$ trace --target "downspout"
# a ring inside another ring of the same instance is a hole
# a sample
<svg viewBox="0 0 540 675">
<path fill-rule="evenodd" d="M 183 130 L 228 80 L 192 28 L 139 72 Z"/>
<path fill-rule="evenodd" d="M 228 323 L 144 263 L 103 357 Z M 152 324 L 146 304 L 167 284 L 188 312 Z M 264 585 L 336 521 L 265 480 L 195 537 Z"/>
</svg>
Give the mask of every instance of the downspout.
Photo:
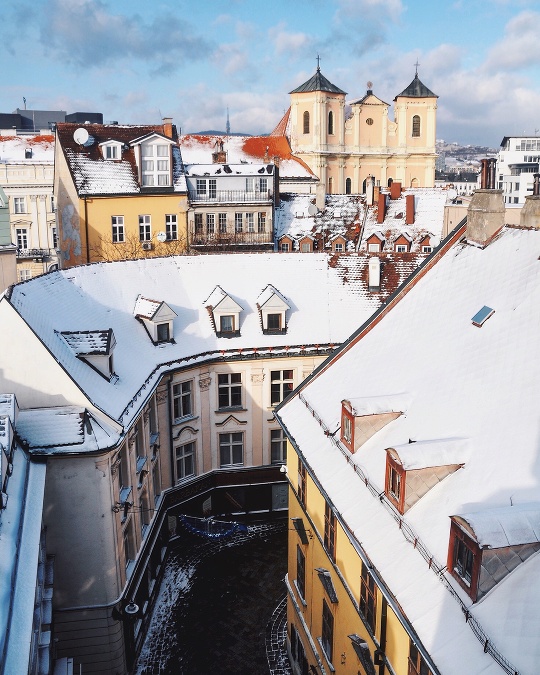
<svg viewBox="0 0 540 675">
<path fill-rule="evenodd" d="M 89 249 L 88 226 L 88 214 L 87 201 L 87 197 L 85 194 L 84 199 L 84 203 L 85 223 L 85 227 L 86 249 L 86 258 L 87 256 L 86 262 L 88 263 L 90 262 L 89 257 Z"/>
</svg>

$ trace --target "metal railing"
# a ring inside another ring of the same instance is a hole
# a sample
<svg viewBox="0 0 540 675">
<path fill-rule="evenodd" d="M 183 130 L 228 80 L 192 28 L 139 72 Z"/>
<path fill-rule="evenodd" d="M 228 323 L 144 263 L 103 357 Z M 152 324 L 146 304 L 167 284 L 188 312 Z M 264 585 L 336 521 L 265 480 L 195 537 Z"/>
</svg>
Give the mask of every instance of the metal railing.
<svg viewBox="0 0 540 675">
<path fill-rule="evenodd" d="M 49 249 L 28 249 L 18 248 L 16 254 L 16 258 L 42 258 L 47 257 L 51 254 Z"/>
<path fill-rule="evenodd" d="M 251 202 L 268 202 L 272 200 L 272 190 L 262 191 L 228 190 L 219 190 L 209 193 L 198 193 L 194 190 L 189 190 L 189 201 L 194 202 L 220 203 L 235 202 L 233 203 Z"/>
</svg>

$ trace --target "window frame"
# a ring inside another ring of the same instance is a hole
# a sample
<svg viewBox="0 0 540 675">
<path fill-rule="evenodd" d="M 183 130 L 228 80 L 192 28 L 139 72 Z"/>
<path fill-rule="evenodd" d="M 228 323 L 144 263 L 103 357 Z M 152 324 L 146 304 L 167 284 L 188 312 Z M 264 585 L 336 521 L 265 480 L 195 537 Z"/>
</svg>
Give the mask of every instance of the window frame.
<svg viewBox="0 0 540 675">
<path fill-rule="evenodd" d="M 201 213 L 195 213 L 194 216 L 194 232 L 197 236 L 197 234 L 202 234 L 203 230 L 203 214 Z"/>
<path fill-rule="evenodd" d="M 340 434 L 341 440 L 350 452 L 354 452 L 354 432 L 355 428 L 354 421 L 354 417 L 350 411 L 346 409 L 344 405 L 342 405 L 341 422 L 341 432 Z"/>
<path fill-rule="evenodd" d="M 298 479 L 297 490 L 298 498 L 303 507 L 306 508 L 307 492 L 307 471 L 306 467 L 300 458 L 298 456 Z"/>
<path fill-rule="evenodd" d="M 455 579 L 474 602 L 477 598 L 480 574 L 482 554 L 481 548 L 475 540 L 467 533 L 451 518 L 451 522 L 447 568 L 451 575 Z M 462 553 L 470 555 L 470 564 L 464 568 L 462 564 L 458 565 Z M 470 580 L 466 573 L 470 567 Z"/>
<path fill-rule="evenodd" d="M 391 453 L 391 449 L 387 450 L 385 478 L 385 493 L 390 502 L 393 504 L 400 514 L 404 514 L 405 508 L 406 476 L 406 471 L 394 458 Z"/>
<path fill-rule="evenodd" d="M 285 464 L 287 460 L 287 436 L 281 427 L 270 430 L 270 456 L 271 464 L 275 465 L 278 464 Z"/>
<path fill-rule="evenodd" d="M 395 252 L 399 253 L 403 253 L 408 252 L 408 248 L 406 244 L 396 244 L 395 247 Z"/>
<path fill-rule="evenodd" d="M 225 212 L 222 212 L 218 213 L 218 222 L 219 234 L 223 234 L 227 233 L 227 213 Z"/>
<path fill-rule="evenodd" d="M 211 235 L 215 234 L 215 214 L 213 213 L 207 213 L 206 216 L 206 233 L 207 235 Z"/>
<path fill-rule="evenodd" d="M 408 661 L 408 675 L 432 675 L 432 672 L 427 665 L 420 652 L 411 639 L 410 642 Z"/>
<path fill-rule="evenodd" d="M 257 226 L 257 230 L 258 234 L 262 234 L 266 233 L 266 212 L 258 212 Z"/>
<path fill-rule="evenodd" d="M 174 454 L 175 474 L 176 483 L 196 475 L 195 462 L 196 464 L 196 444 L 195 439 L 191 441 L 175 446 Z M 191 472 L 186 471 L 186 464 L 191 470 Z"/>
<path fill-rule="evenodd" d="M 361 568 L 360 583 L 359 606 L 359 610 L 373 635 L 375 636 L 377 616 L 377 586 L 366 564 L 362 560 Z"/>
<path fill-rule="evenodd" d="M 28 228 L 16 228 L 15 232 L 17 241 L 17 250 L 28 250 L 28 237 L 29 233 Z"/>
<path fill-rule="evenodd" d="M 235 466 L 244 466 L 244 432 L 224 432 L 219 434 L 218 444 L 219 448 L 219 452 L 220 468 L 223 468 Z M 227 459 L 230 461 L 224 461 L 224 452 L 228 452 L 229 455 Z M 235 456 L 235 452 L 238 452 L 238 448 L 240 453 L 240 462 Z"/>
<path fill-rule="evenodd" d="M 334 113 L 331 109 L 328 113 L 328 135 L 334 135 Z"/>
<path fill-rule="evenodd" d="M 326 600 L 323 597 L 322 604 L 322 632 L 320 641 L 325 657 L 329 664 L 332 664 L 333 656 L 334 628 L 334 616 Z"/>
<path fill-rule="evenodd" d="M 177 214 L 165 214 L 165 229 L 167 241 L 172 241 L 178 239 L 178 219 Z"/>
<path fill-rule="evenodd" d="M 303 134 L 309 134 L 310 132 L 310 115 L 309 111 L 304 111 L 303 114 Z"/>
<path fill-rule="evenodd" d="M 328 502 L 325 502 L 324 531 L 324 547 L 330 559 L 335 563 L 336 561 L 336 550 L 337 528 L 337 520 L 334 512 Z"/>
<path fill-rule="evenodd" d="M 14 214 L 23 214 L 27 213 L 26 206 L 26 196 L 14 196 L 13 199 Z"/>
<path fill-rule="evenodd" d="M 419 115 L 414 115 L 412 118 L 412 134 L 411 134 L 413 138 L 419 138 L 421 135 L 421 119 Z"/>
<path fill-rule="evenodd" d="M 172 392 L 173 414 L 173 420 L 176 421 L 188 418 L 193 417 L 194 413 L 193 386 L 193 380 L 187 380 L 182 382 L 173 383 Z"/>
<path fill-rule="evenodd" d="M 147 214 L 138 216 L 139 228 L 139 242 L 147 242 L 151 241 L 152 237 L 151 228 L 151 216 Z"/>
<path fill-rule="evenodd" d="M 236 373 L 217 373 L 217 380 L 218 410 L 242 409 L 242 373 Z"/>
<path fill-rule="evenodd" d="M 235 233 L 243 233 L 243 213 L 241 212 L 235 212 Z"/>
<path fill-rule="evenodd" d="M 294 389 L 294 369 L 284 369 L 282 370 L 275 370 L 270 371 L 270 403 L 273 408 L 288 398 Z M 284 375 L 288 373 L 291 375 Z"/>
<path fill-rule="evenodd" d="M 111 218 L 111 233 L 112 243 L 125 243 L 125 230 L 124 215 L 112 215 Z"/>
<path fill-rule="evenodd" d="M 305 555 L 300 545 L 297 543 L 296 568 L 296 588 L 303 603 L 305 604 L 306 576 L 306 560 Z"/>
</svg>

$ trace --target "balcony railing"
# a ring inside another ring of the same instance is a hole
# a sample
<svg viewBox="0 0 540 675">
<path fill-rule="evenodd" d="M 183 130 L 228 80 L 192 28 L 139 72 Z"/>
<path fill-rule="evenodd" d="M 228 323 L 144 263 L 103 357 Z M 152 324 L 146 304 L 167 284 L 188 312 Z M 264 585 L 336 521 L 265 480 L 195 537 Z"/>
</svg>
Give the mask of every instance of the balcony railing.
<svg viewBox="0 0 540 675">
<path fill-rule="evenodd" d="M 50 256 L 51 254 L 49 249 L 26 249 L 18 248 L 16 253 L 16 257 L 20 259 L 24 259 L 45 258 Z"/>
<path fill-rule="evenodd" d="M 217 190 L 212 192 L 202 193 L 198 193 L 194 190 L 189 190 L 189 198 L 191 202 L 222 203 L 265 202 L 270 202 L 272 199 L 272 190 L 260 191 L 230 190 Z"/>
</svg>

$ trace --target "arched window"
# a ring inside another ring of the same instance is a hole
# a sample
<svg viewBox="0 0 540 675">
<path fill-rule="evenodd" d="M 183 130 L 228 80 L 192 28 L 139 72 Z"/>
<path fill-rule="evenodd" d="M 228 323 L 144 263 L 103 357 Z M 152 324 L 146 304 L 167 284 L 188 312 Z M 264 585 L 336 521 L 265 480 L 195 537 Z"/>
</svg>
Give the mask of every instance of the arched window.
<svg viewBox="0 0 540 675">
<path fill-rule="evenodd" d="M 309 134 L 310 130 L 310 116 L 308 111 L 303 112 L 303 133 L 305 134 Z"/>
<path fill-rule="evenodd" d="M 352 190 L 352 182 L 350 177 L 348 177 L 347 179 L 346 177 L 345 190 L 346 194 L 351 194 Z"/>
<path fill-rule="evenodd" d="M 333 178 L 331 177 L 329 177 L 328 182 L 328 194 L 333 194 Z"/>
<path fill-rule="evenodd" d="M 333 136 L 334 132 L 334 114 L 331 110 L 328 114 L 328 134 Z"/>
<path fill-rule="evenodd" d="M 421 125 L 420 116 L 416 115 L 414 115 L 412 119 L 412 137 L 420 137 L 420 133 Z"/>
<path fill-rule="evenodd" d="M 390 188 L 393 182 L 393 178 L 389 177 L 391 178 L 388 178 L 387 184 L 388 188 Z"/>
</svg>

